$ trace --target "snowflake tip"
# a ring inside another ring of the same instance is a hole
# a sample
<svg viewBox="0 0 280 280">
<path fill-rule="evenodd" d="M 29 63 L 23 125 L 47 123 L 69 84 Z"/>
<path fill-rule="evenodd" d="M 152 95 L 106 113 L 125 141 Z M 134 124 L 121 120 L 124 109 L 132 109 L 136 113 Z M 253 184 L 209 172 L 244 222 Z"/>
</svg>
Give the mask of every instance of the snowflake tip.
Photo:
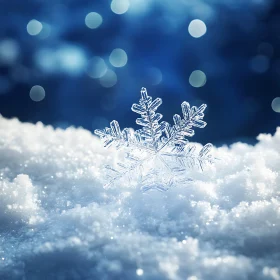
<svg viewBox="0 0 280 280">
<path fill-rule="evenodd" d="M 112 120 L 114 121 L 110 122 L 110 125 L 113 135 L 119 138 L 122 138 L 122 134 L 119 124 L 116 120 Z"/>
<path fill-rule="evenodd" d="M 147 89 L 144 87 L 142 87 L 141 90 L 141 94 L 147 93 Z"/>
<path fill-rule="evenodd" d="M 147 89 L 143 87 L 142 86 L 141 93 L 141 99 L 143 100 L 147 100 L 149 96 L 148 97 Z"/>
</svg>

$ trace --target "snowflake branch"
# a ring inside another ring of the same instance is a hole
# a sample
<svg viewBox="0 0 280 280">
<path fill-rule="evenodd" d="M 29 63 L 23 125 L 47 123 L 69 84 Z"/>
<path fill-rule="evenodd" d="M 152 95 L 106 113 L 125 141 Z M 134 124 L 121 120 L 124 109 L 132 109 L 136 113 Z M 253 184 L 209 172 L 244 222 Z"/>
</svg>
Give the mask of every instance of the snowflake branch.
<svg viewBox="0 0 280 280">
<path fill-rule="evenodd" d="M 114 120 L 110 124 L 110 128 L 107 127 L 103 130 L 101 130 L 97 129 L 93 132 L 100 137 L 104 144 L 104 147 L 109 147 L 114 144 L 117 148 L 124 147 L 124 146 L 133 148 L 137 148 L 141 150 L 145 150 L 150 152 L 154 150 L 141 143 L 141 140 L 137 133 L 133 132 L 131 129 L 125 128 L 122 132 L 121 130 L 118 122 Z"/>
<path fill-rule="evenodd" d="M 164 149 L 167 145 L 175 141 L 175 144 L 179 144 L 182 143 L 186 144 L 189 142 L 184 137 L 190 137 L 194 136 L 194 130 L 190 128 L 195 127 L 203 128 L 208 124 L 202 120 L 204 116 L 203 112 L 207 108 L 207 104 L 203 104 L 198 108 L 194 105 L 191 109 L 188 102 L 184 102 L 181 104 L 183 116 L 183 120 L 177 113 L 173 118 L 174 122 L 174 126 L 170 127 L 169 123 L 165 123 L 165 135 L 167 136 L 167 140 L 164 143 L 160 148 L 160 150 Z"/>
<path fill-rule="evenodd" d="M 186 147 L 179 147 L 177 150 L 161 154 L 164 156 L 170 157 L 174 157 L 177 159 L 182 159 L 182 162 L 181 160 L 179 161 L 181 165 L 185 167 L 186 163 L 190 163 L 192 168 L 196 163 L 197 163 L 203 172 L 203 166 L 207 163 L 211 163 L 215 160 L 213 158 L 209 153 L 213 146 L 209 143 L 203 147 L 199 153 L 200 154 L 194 154 L 195 146 L 192 146 L 188 148 Z"/>
<path fill-rule="evenodd" d="M 114 181 L 122 178 L 128 174 L 128 173 L 133 171 L 139 167 L 142 166 L 143 162 L 144 162 L 148 159 L 150 159 L 151 155 L 149 155 L 141 160 L 135 159 L 134 158 L 135 163 L 136 164 L 132 165 L 128 168 L 124 165 L 119 163 L 117 164 L 124 169 L 124 172 L 121 172 L 115 169 L 108 165 L 106 167 L 107 169 L 112 171 L 119 175 L 114 177 L 110 176 L 112 178 L 106 183 L 105 187 L 111 186 Z M 131 156 L 130 159 L 132 159 Z"/>
<path fill-rule="evenodd" d="M 159 121 L 161 120 L 162 116 L 161 114 L 155 112 L 162 103 L 162 101 L 160 98 L 156 98 L 153 102 L 151 97 L 147 94 L 147 90 L 144 88 L 141 89 L 141 99 L 139 100 L 139 104 L 132 104 L 131 110 L 141 115 L 141 118 L 137 118 L 136 123 L 139 125 L 143 126 L 143 128 L 140 132 L 141 137 L 145 139 L 149 143 L 150 143 L 154 150 L 157 151 L 160 141 L 159 141 L 163 131 L 164 131 L 165 127 L 163 121 L 160 125 Z"/>
</svg>

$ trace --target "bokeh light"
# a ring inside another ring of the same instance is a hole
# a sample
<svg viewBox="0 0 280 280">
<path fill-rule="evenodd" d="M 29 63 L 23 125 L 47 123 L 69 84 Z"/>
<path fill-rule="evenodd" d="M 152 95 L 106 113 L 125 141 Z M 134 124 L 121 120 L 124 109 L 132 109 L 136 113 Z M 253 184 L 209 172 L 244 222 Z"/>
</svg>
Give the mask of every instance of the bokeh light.
<svg viewBox="0 0 280 280">
<path fill-rule="evenodd" d="M 35 19 L 33 19 L 29 21 L 27 25 L 27 32 L 30 34 L 28 35 L 34 36 L 38 35 L 42 30 L 43 26 L 41 22 Z"/>
<path fill-rule="evenodd" d="M 274 111 L 278 113 L 280 113 L 280 97 L 276 97 L 272 102 L 271 106 L 273 110 Z"/>
<path fill-rule="evenodd" d="M 107 66 L 104 60 L 100 57 L 94 57 L 88 61 L 88 63 L 86 71 L 88 75 L 92 78 L 100 78 L 106 74 L 107 70 Z"/>
<path fill-rule="evenodd" d="M 190 22 L 188 29 L 189 32 L 192 37 L 197 38 L 201 37 L 206 34 L 207 28 L 205 24 L 202 20 L 196 19 Z"/>
<path fill-rule="evenodd" d="M 15 40 L 11 39 L 5 39 L 0 42 L 0 64 L 7 64 L 7 65 L 15 63 L 19 55 L 20 49 L 18 44 Z"/>
<path fill-rule="evenodd" d="M 55 53 L 52 49 L 44 48 L 42 48 L 37 51 L 34 56 L 35 63 L 38 68 L 44 72 L 53 73 L 57 72 L 58 68 L 57 61 Z"/>
<path fill-rule="evenodd" d="M 130 3 L 128 12 L 131 14 L 136 14 L 134 15 L 141 14 L 145 14 L 151 7 L 151 0 L 145 0 L 147 1 L 139 0 L 131 0 L 129 1 Z"/>
<path fill-rule="evenodd" d="M 129 2 L 128 0 L 112 0 L 111 4 L 111 8 L 112 12 L 114 12 L 116 14 L 123 14 L 127 12 L 129 8 L 130 3 Z"/>
<path fill-rule="evenodd" d="M 269 69 L 270 63 L 269 58 L 267 56 L 263 55 L 256 55 L 250 62 L 250 66 L 253 71 L 257 73 L 264 73 Z"/>
<path fill-rule="evenodd" d="M 36 85 L 32 87 L 30 91 L 30 95 L 29 93 L 31 99 L 36 102 L 42 101 L 45 97 L 45 91 L 43 87 L 39 85 Z"/>
<path fill-rule="evenodd" d="M 126 65 L 128 60 L 127 54 L 126 53 L 123 49 L 117 48 L 112 51 L 109 58 L 110 63 L 115 67 L 122 67 Z"/>
<path fill-rule="evenodd" d="M 142 276 L 144 273 L 143 269 L 138 268 L 136 271 L 136 273 L 138 276 Z"/>
<path fill-rule="evenodd" d="M 87 14 L 85 18 L 85 23 L 87 27 L 91 29 L 95 29 L 99 27 L 102 24 L 103 20 L 101 15 L 95 12 L 91 12 Z"/>
<path fill-rule="evenodd" d="M 48 38 L 50 36 L 51 32 L 51 27 L 48 23 L 42 22 L 42 29 L 40 33 L 38 34 L 39 38 L 44 39 Z"/>
<path fill-rule="evenodd" d="M 69 45 L 63 45 L 57 49 L 43 48 L 36 52 L 34 58 L 35 62 L 40 69 L 45 72 L 53 74 L 54 73 L 66 73 L 72 75 L 77 75 L 82 73 L 86 67 L 87 63 L 87 59 L 83 49 L 77 46 Z"/>
<path fill-rule="evenodd" d="M 261 42 L 263 43 L 259 44 L 258 49 L 259 53 L 266 56 L 271 57 L 273 56 L 274 50 L 273 46 L 269 43 L 265 42 Z"/>
<path fill-rule="evenodd" d="M 117 82 L 117 76 L 115 72 L 109 69 L 108 69 L 104 76 L 103 75 L 100 79 L 100 83 L 103 87 L 108 88 L 113 87 Z"/>
<path fill-rule="evenodd" d="M 67 72 L 70 74 L 78 74 L 82 72 L 85 68 L 86 67 L 87 59 L 84 53 L 83 49 L 77 46 L 76 46 L 67 45 L 62 47 L 58 50 L 55 53 L 58 64 L 59 67 L 62 72 Z"/>
<path fill-rule="evenodd" d="M 204 72 L 200 70 L 196 70 L 192 72 L 189 78 L 189 82 L 191 85 L 192 86 L 197 88 L 200 87 L 204 86 L 206 84 L 207 78 Z"/>
</svg>

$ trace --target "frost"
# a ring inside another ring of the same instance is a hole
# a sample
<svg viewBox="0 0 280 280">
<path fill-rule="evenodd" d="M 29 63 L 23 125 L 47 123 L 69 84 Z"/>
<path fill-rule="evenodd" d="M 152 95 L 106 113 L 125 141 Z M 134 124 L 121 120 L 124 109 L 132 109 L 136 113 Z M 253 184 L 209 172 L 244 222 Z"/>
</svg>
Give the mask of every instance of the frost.
<svg viewBox="0 0 280 280">
<path fill-rule="evenodd" d="M 22 123 L 15 119 L 8 120 L 0 116 L 0 280 L 33 279 L 115 279 L 212 280 L 279 280 L 280 272 L 280 175 L 280 127 L 274 135 L 263 134 L 258 137 L 259 142 L 254 146 L 238 142 L 228 147 L 212 148 L 213 157 L 218 156 L 221 160 L 200 172 L 196 169 L 189 169 L 189 175 L 195 180 L 186 187 L 180 184 L 166 192 L 147 192 L 144 196 L 138 188 L 130 188 L 130 182 L 124 180 L 118 184 L 118 188 L 103 189 L 103 166 L 118 160 L 118 156 L 107 149 L 103 149 L 101 141 L 89 132 L 80 128 L 54 129 L 39 123 L 35 124 Z M 197 144 L 197 149 L 202 149 L 201 145 Z M 10 209 L 9 205 L 19 206 Z"/>
<path fill-rule="evenodd" d="M 188 176 L 188 169 L 197 166 L 202 170 L 205 163 L 213 163 L 213 158 L 209 153 L 212 147 L 212 144 L 207 144 L 197 153 L 195 153 L 195 145 L 189 143 L 187 137 L 192 137 L 195 133 L 193 127 L 204 128 L 207 124 L 203 120 L 206 104 L 201 105 L 198 109 L 196 106 L 191 107 L 187 101 L 181 104 L 183 118 L 177 114 L 173 116 L 174 126 L 161 120 L 163 116 L 156 112 L 163 101 L 159 98 L 153 99 L 147 93 L 147 89 L 141 88 L 141 97 L 138 104 L 133 104 L 131 109 L 142 117 L 136 119 L 136 123 L 144 128 L 135 131 L 127 128 L 121 130 L 118 122 L 114 120 L 110 124 L 110 128 L 107 127 L 103 130 L 95 129 L 95 134 L 99 136 L 103 141 L 105 148 L 114 145 L 119 149 L 124 149 L 127 156 L 118 163 L 116 168 L 107 165 L 107 177 L 108 181 L 106 187 L 116 184 L 117 180 L 123 179 L 127 179 L 132 183 L 134 182 L 139 185 L 143 191 L 154 189 L 164 191 L 175 185 L 188 183 L 193 180 Z"/>
</svg>

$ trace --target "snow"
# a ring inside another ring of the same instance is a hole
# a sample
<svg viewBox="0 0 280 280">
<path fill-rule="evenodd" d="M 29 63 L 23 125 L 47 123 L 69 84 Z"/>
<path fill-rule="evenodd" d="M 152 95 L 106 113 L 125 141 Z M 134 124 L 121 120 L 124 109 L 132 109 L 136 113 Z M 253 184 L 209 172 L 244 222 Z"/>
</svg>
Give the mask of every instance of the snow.
<svg viewBox="0 0 280 280">
<path fill-rule="evenodd" d="M 99 139 L 82 128 L 54 129 L 41 123 L 36 124 L 22 123 L 15 119 L 10 120 L 0 117 L 0 279 L 169 279 L 174 280 L 185 279 L 189 280 L 210 279 L 220 280 L 243 279 L 280 279 L 280 179 L 279 175 L 280 159 L 280 127 L 273 136 L 261 134 L 258 138 L 259 142 L 254 146 L 242 143 L 236 143 L 229 147 L 225 146 L 213 149 L 214 156 L 219 158 L 215 164 L 207 168 L 204 173 L 195 170 L 190 172 L 194 182 L 188 185 L 171 189 L 166 192 L 151 191 L 144 194 L 138 189 L 122 182 L 117 188 L 103 189 L 102 184 L 103 178 L 102 165 L 116 161 L 116 155 L 113 149 L 104 149 Z"/>
</svg>

